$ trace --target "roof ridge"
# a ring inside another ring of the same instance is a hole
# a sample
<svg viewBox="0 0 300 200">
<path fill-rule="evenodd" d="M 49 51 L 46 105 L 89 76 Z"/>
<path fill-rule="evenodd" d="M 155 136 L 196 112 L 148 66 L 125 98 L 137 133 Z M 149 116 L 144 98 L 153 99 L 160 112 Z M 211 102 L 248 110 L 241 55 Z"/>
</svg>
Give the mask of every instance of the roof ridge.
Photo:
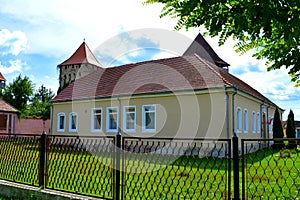
<svg viewBox="0 0 300 200">
<path fill-rule="evenodd" d="M 197 54 L 196 53 L 193 55 L 203 63 L 212 71 L 218 76 L 222 79 L 225 84 L 232 85 L 232 83 L 231 83 L 226 79 L 217 71 L 205 61 L 206 60 L 202 58 Z"/>
</svg>

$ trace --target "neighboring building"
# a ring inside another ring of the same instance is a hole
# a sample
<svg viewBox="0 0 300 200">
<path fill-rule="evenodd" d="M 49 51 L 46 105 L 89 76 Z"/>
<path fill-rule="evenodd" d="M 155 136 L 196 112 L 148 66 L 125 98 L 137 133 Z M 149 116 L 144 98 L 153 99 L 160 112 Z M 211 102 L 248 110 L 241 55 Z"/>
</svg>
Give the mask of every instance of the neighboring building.
<svg viewBox="0 0 300 200">
<path fill-rule="evenodd" d="M 57 134 L 116 135 L 120 130 L 123 135 L 150 137 L 176 137 L 180 138 L 197 137 L 210 137 L 231 138 L 234 131 L 238 134 L 239 138 L 272 138 L 272 131 L 268 123 L 269 119 L 273 117 L 276 105 L 256 90 L 228 72 L 228 64 L 217 55 L 200 34 L 184 54 L 178 57 L 147 61 L 108 68 L 99 68 L 91 73 L 71 83 L 52 100 L 51 134 Z M 72 59 L 77 59 L 74 52 Z M 64 80 L 60 75 L 60 83 Z"/>
<path fill-rule="evenodd" d="M 296 138 L 299 138 L 300 140 L 300 121 L 295 121 L 296 133 Z"/>
<path fill-rule="evenodd" d="M 0 133 L 5 134 L 41 134 L 45 130 L 48 134 L 50 130 L 50 120 L 34 119 L 30 119 L 26 118 L 22 119 L 18 119 L 18 110 L 11 105 L 7 102 L 2 99 L 0 99 Z M 0 71 L 0 88 L 5 87 L 6 83 L 6 80 Z"/>
<path fill-rule="evenodd" d="M 300 138 L 300 121 L 296 121 L 295 119 L 295 130 L 296 128 L 295 136 L 296 138 Z M 285 138 L 286 136 L 286 131 L 287 125 L 287 121 L 283 121 L 282 123 L 284 135 Z"/>
<path fill-rule="evenodd" d="M 59 92 L 63 89 L 76 79 L 84 76 L 90 73 L 95 70 L 100 69 L 101 65 L 97 60 L 89 48 L 84 41 L 74 53 L 72 56 L 60 64 L 58 66 L 60 72 L 59 75 Z"/>
<path fill-rule="evenodd" d="M 8 103 L 1 99 L 0 100 L 0 133 L 11 134 L 12 134 L 16 132 L 16 127 L 18 119 L 18 114 L 17 116 L 18 110 L 12 106 Z"/>
</svg>

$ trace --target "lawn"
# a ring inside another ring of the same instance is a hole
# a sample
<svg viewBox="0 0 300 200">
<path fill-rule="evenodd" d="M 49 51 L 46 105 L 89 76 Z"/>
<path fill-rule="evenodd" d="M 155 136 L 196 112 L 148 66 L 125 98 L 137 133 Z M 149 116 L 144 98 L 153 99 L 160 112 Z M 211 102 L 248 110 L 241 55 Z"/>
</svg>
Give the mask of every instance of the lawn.
<svg viewBox="0 0 300 200">
<path fill-rule="evenodd" d="M 177 158 L 170 155 L 161 155 L 148 153 L 143 155 L 131 153 L 125 153 L 121 165 L 123 171 L 121 175 L 121 183 L 122 193 L 125 199 L 226 199 L 228 192 L 228 160 L 219 158 L 205 157 L 201 158 L 192 156 L 184 156 Z M 114 193 L 115 171 L 111 166 L 115 165 L 112 153 L 105 151 L 87 151 L 70 148 L 65 148 L 51 147 L 48 156 L 48 169 L 47 188 L 106 198 L 112 198 Z M 300 198 L 300 153 L 295 151 L 290 152 L 290 155 L 285 157 L 281 156 L 282 152 L 266 149 L 245 156 L 245 184 L 246 188 L 245 193 L 247 199 L 293 199 Z M 35 141 L 11 142 L 0 142 L 0 178 L 31 185 L 38 185 L 38 145 Z M 231 188 L 233 188 L 233 180 L 231 177 Z"/>
</svg>

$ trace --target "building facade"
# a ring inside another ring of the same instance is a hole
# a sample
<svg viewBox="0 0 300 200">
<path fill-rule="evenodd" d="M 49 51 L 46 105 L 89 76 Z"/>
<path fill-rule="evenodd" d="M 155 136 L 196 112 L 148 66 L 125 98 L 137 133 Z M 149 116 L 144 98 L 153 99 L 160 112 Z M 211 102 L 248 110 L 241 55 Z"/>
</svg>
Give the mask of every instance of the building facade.
<svg viewBox="0 0 300 200">
<path fill-rule="evenodd" d="M 94 71 L 74 81 L 59 93 L 52 101 L 51 134 L 90 135 L 113 135 L 120 134 L 134 136 L 153 137 L 177 137 L 181 138 L 208 137 L 231 138 L 234 131 L 238 134 L 240 138 L 272 138 L 272 127 L 269 122 L 272 117 L 277 106 L 267 98 L 247 84 L 228 72 L 228 63 L 220 59 L 200 34 L 183 56 L 143 62 L 108 68 L 98 68 Z M 195 43 L 202 48 L 195 48 Z"/>
</svg>

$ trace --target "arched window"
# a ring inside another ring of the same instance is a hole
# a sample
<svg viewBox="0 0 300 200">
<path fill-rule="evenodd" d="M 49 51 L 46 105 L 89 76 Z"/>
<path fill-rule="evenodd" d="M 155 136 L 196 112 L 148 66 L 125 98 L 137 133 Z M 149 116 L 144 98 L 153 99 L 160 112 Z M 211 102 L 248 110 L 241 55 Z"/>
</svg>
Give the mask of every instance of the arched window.
<svg viewBox="0 0 300 200">
<path fill-rule="evenodd" d="M 57 119 L 57 132 L 64 132 L 65 130 L 65 119 L 66 121 L 65 113 L 61 112 L 59 114 L 58 112 Z"/>
<path fill-rule="evenodd" d="M 259 111 L 257 114 L 257 133 L 260 133 L 261 129 L 261 116 Z"/>
<path fill-rule="evenodd" d="M 237 126 L 236 124 L 237 128 L 237 132 L 240 133 L 242 132 L 242 112 L 241 108 L 238 107 L 236 112 Z"/>
<path fill-rule="evenodd" d="M 248 110 L 246 109 L 244 109 L 244 133 L 248 133 L 248 127 L 249 129 L 248 122 Z"/>
<path fill-rule="evenodd" d="M 256 133 L 256 114 L 254 110 L 252 113 L 252 133 Z"/>
</svg>

